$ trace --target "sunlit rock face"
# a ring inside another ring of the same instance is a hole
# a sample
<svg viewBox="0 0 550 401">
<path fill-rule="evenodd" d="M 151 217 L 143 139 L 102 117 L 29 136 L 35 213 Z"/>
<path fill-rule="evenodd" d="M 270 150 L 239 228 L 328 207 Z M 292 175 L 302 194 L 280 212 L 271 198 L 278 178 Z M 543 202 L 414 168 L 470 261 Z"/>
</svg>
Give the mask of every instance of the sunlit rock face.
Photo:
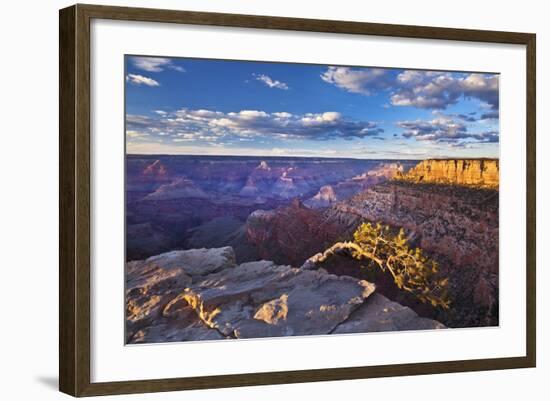
<svg viewBox="0 0 550 401">
<path fill-rule="evenodd" d="M 142 343 L 270 337 L 275 336 L 313 335 L 362 331 L 436 329 L 445 327 L 436 321 L 418 317 L 415 312 L 375 293 L 375 286 L 369 282 L 346 276 L 331 275 L 322 269 L 316 271 L 304 270 L 267 261 L 250 262 L 237 265 L 232 247 L 214 249 L 199 249 L 169 252 L 141 261 L 128 262 L 126 268 L 126 337 L 128 343 Z M 372 303 L 365 303 L 372 296 L 377 296 Z"/>
<path fill-rule="evenodd" d="M 498 188 L 499 184 L 499 159 L 449 159 L 441 160 L 429 159 L 421 162 L 404 174 L 399 175 L 399 179 L 406 181 L 418 183 L 431 183 L 473 186 L 487 188 Z"/>
</svg>

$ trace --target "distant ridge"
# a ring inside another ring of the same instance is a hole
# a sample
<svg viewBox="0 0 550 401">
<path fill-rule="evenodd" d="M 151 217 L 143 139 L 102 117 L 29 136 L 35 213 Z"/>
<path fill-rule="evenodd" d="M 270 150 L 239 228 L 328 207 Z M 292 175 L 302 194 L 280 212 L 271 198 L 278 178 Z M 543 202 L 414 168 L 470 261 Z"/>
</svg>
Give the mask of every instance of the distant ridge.
<svg viewBox="0 0 550 401">
<path fill-rule="evenodd" d="M 129 159 L 156 159 L 183 158 L 210 159 L 240 159 L 264 161 L 275 160 L 342 160 L 365 161 L 393 161 L 397 162 L 402 161 L 422 161 L 418 158 L 413 158 L 407 159 L 391 157 L 385 158 L 371 158 L 349 157 L 344 156 L 338 157 L 316 156 L 309 155 L 307 156 L 297 156 L 283 155 L 279 156 L 269 155 L 203 155 L 181 154 L 152 154 L 128 153 L 124 156 Z"/>
</svg>

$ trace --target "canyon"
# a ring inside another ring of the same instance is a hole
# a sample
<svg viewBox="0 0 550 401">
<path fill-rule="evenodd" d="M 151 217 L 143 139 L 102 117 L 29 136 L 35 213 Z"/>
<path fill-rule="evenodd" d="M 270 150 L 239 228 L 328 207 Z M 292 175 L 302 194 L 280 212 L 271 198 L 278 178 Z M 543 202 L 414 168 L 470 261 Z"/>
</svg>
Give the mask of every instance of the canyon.
<svg viewBox="0 0 550 401">
<path fill-rule="evenodd" d="M 126 197 L 127 239 L 126 259 L 127 341 L 133 343 L 377 331 L 490 326 L 498 325 L 498 187 L 499 163 L 492 159 L 429 160 L 420 161 L 196 156 L 132 156 L 127 157 Z M 448 278 L 452 307 L 448 310 L 431 307 L 398 289 L 387 272 L 375 271 L 344 255 L 337 255 L 314 270 L 300 268 L 308 259 L 339 241 L 348 240 L 362 222 L 382 223 L 396 230 L 403 229 L 411 246 L 420 248 L 439 265 L 441 274 Z"/>
<path fill-rule="evenodd" d="M 416 162 L 406 161 L 402 162 L 373 160 L 274 157 L 170 156 L 128 155 L 126 161 L 126 219 L 127 229 L 126 256 L 127 260 L 141 259 L 174 249 L 187 249 L 192 246 L 222 246 L 223 242 L 209 240 L 199 233 L 206 231 L 228 232 L 228 225 L 238 231 L 247 231 L 235 222 L 245 224 L 249 216 L 256 210 L 272 210 L 290 205 L 294 199 L 319 209 L 338 201 L 344 200 L 411 167 Z M 321 193 L 323 188 L 330 188 L 334 193 L 332 200 L 327 201 Z M 249 255 L 242 256 L 238 245 L 236 249 L 238 260 L 250 260 Z M 236 233 L 226 233 L 233 237 L 240 235 Z"/>
</svg>

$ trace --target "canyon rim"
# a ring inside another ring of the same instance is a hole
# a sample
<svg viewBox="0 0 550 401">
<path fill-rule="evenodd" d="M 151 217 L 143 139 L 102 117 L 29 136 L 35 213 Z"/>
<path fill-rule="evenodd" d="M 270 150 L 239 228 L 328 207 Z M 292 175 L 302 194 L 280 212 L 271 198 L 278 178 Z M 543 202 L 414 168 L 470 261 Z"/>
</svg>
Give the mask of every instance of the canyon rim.
<svg viewBox="0 0 550 401">
<path fill-rule="evenodd" d="M 125 281 L 125 340 L 127 344 L 403 331 L 499 326 L 499 74 L 139 56 L 126 56 L 125 175 L 126 244 Z"/>
</svg>

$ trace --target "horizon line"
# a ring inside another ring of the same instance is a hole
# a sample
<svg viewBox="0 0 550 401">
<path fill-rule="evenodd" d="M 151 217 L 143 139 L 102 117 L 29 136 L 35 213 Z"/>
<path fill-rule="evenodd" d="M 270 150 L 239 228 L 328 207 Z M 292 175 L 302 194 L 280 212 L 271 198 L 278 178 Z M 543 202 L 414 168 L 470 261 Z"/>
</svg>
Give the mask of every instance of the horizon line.
<svg viewBox="0 0 550 401">
<path fill-rule="evenodd" d="M 436 157 L 403 158 L 395 157 L 382 157 L 362 158 L 346 156 L 319 156 L 281 155 L 241 155 L 237 154 L 233 155 L 221 154 L 195 154 L 173 153 L 125 153 L 125 156 L 173 156 L 196 157 L 236 157 L 259 158 L 305 158 L 328 159 L 341 159 L 364 160 L 410 160 L 414 161 L 423 160 L 499 160 L 499 157 L 490 157 L 486 156 L 476 157 L 450 157 L 446 156 Z"/>
</svg>

